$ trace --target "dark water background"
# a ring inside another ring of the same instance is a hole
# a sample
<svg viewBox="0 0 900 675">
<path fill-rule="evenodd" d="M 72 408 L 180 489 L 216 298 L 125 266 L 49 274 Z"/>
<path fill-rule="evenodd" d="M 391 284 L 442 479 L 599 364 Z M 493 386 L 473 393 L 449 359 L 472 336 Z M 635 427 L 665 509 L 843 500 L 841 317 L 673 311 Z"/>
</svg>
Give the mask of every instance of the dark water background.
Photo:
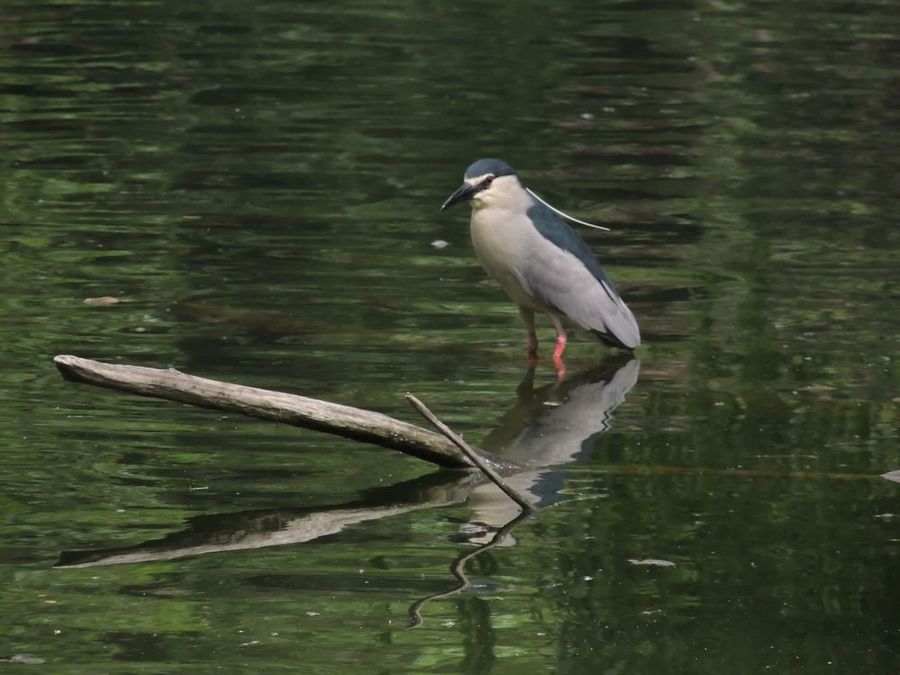
<svg viewBox="0 0 900 675">
<path fill-rule="evenodd" d="M 896 2 L 470 2 L 12 2 L 0 6 L 0 359 L 0 659 L 44 672 L 895 673 L 900 669 L 900 486 L 878 476 L 900 467 L 898 157 L 900 153 L 900 11 Z M 529 384 L 519 315 L 476 264 L 468 242 L 466 213 L 436 213 L 470 161 L 483 155 L 504 157 L 539 193 L 576 215 L 613 226 L 612 233 L 585 232 L 643 325 L 640 363 L 612 359 L 584 338 L 570 344 L 570 382 L 554 389 L 552 367 L 542 362 Z M 401 394 L 413 390 L 470 440 L 539 456 L 550 469 L 522 483 L 547 507 L 467 565 L 472 588 L 425 604 L 420 628 L 407 630 L 409 605 L 454 587 L 448 565 L 516 513 L 494 490 L 461 486 L 419 461 L 325 435 L 64 383 L 49 361 L 55 353 L 163 367 L 367 407 L 414 420 Z M 127 552 L 147 556 L 130 564 L 53 568 Z M 118 304 L 84 303 L 108 295 Z"/>
</svg>

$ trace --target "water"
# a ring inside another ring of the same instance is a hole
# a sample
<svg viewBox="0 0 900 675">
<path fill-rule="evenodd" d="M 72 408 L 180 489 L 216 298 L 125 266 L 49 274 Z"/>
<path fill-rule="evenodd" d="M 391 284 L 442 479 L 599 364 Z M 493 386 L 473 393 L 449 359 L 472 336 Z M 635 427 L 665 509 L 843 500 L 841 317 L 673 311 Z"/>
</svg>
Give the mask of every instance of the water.
<svg viewBox="0 0 900 675">
<path fill-rule="evenodd" d="M 255 3 L 5 3 L 0 24 L 0 121 L 3 135 L 0 438 L 0 604 L 4 609 L 0 659 L 50 672 L 488 672 L 891 673 L 898 671 L 898 485 L 878 476 L 898 468 L 898 147 L 897 10 L 892 3 L 515 3 L 292 3 L 266 0 Z M 579 338 L 567 351 L 571 380 L 558 389 L 546 361 L 528 378 L 519 315 L 473 261 L 463 210 L 436 214 L 470 161 L 485 154 L 504 157 L 550 202 L 614 232 L 585 231 L 641 322 L 645 343 L 630 364 Z M 49 361 L 57 353 L 161 367 L 343 402 L 414 420 L 401 394 L 413 390 L 466 437 L 493 449 L 537 457 L 543 470 L 516 479 L 545 507 L 465 564 L 469 587 L 421 605 L 421 626 L 408 630 L 410 606 L 459 585 L 448 568 L 516 515 L 505 498 L 397 454 L 310 432 L 64 383 Z"/>
</svg>

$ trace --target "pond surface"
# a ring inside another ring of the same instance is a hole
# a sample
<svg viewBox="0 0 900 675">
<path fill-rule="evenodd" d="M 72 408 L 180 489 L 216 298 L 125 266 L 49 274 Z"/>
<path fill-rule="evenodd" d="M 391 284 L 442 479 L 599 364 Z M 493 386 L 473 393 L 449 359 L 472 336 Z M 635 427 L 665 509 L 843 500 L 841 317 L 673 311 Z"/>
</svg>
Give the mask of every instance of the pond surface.
<svg viewBox="0 0 900 675">
<path fill-rule="evenodd" d="M 0 607 L 0 662 L 52 673 L 312 672 L 319 673 L 896 673 L 900 668 L 900 485 L 879 476 L 900 468 L 900 235 L 897 231 L 900 82 L 897 4 L 884 1 L 760 3 L 734 1 L 576 3 L 262 2 L 11 2 L 0 10 L 0 215 L 3 291 L 0 301 Z M 548 360 L 528 373 L 519 314 L 476 263 L 469 244 L 465 209 L 436 213 L 472 159 L 501 156 L 550 202 L 613 232 L 583 231 L 638 317 L 645 341 L 633 360 L 577 337 L 566 352 L 570 378 L 558 386 Z M 159 367 L 341 402 L 416 421 L 402 394 L 411 390 L 471 441 L 542 465 L 516 480 L 543 508 L 482 549 L 517 513 L 503 495 L 408 457 L 327 435 L 63 382 L 50 361 L 56 353 Z M 450 568 L 456 560 L 469 581 L 462 591 Z"/>
</svg>

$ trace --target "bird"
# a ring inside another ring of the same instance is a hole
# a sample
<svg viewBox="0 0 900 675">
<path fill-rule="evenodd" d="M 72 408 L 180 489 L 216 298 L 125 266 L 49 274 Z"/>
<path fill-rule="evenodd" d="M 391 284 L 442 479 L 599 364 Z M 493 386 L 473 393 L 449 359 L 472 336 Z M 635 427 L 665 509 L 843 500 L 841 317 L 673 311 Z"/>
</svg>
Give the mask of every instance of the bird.
<svg viewBox="0 0 900 675">
<path fill-rule="evenodd" d="M 445 200 L 440 208 L 442 212 L 459 203 L 468 202 L 471 207 L 470 234 L 476 257 L 488 273 L 517 305 L 528 334 L 527 358 L 533 365 L 538 359 L 538 341 L 535 329 L 535 314 L 539 312 L 548 316 L 556 331 L 556 344 L 552 359 L 558 374 L 565 374 L 563 356 L 567 342 L 564 319 L 589 332 L 606 345 L 632 351 L 642 343 L 638 323 L 593 252 L 568 222 L 583 223 L 549 205 L 523 184 L 514 169 L 504 161 L 496 158 L 483 158 L 474 162 L 465 170 L 463 184 Z"/>
</svg>

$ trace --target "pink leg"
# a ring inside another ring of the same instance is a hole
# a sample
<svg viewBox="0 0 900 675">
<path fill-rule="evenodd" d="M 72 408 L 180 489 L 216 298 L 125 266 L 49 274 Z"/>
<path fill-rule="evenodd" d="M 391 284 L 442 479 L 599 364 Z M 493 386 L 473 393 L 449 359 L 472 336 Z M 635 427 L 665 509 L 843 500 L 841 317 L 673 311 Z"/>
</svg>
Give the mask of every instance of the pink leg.
<svg viewBox="0 0 900 675">
<path fill-rule="evenodd" d="M 567 338 L 564 332 L 557 335 L 556 346 L 553 355 L 553 362 L 558 372 L 562 371 L 563 375 L 565 371 L 565 365 L 563 361 L 563 356 L 567 343 Z"/>
<path fill-rule="evenodd" d="M 560 379 L 565 375 L 566 369 L 563 359 L 563 354 L 567 344 L 567 337 L 564 329 L 558 317 L 551 315 L 551 319 L 557 332 L 556 345 L 553 355 L 553 360 L 557 373 L 557 378 Z"/>
</svg>

